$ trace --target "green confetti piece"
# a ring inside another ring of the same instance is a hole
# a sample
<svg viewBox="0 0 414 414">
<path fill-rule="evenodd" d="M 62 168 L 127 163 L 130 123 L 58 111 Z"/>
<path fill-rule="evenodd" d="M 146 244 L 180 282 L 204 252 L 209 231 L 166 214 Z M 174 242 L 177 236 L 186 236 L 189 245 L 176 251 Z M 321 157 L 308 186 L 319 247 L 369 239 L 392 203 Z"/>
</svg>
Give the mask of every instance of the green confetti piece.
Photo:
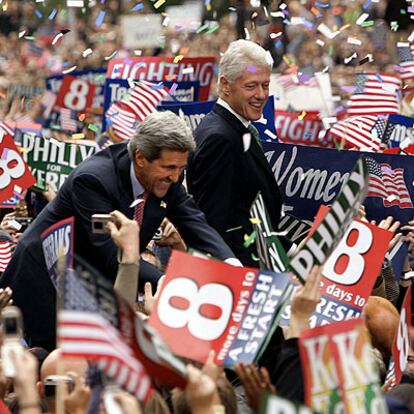
<svg viewBox="0 0 414 414">
<path fill-rule="evenodd" d="M 105 75 L 103 74 L 99 74 L 95 77 L 95 81 L 98 82 L 104 78 L 105 78 Z"/>
<path fill-rule="evenodd" d="M 242 226 L 238 226 L 236 227 L 235 227 L 225 230 L 225 232 L 230 232 L 244 228 Z"/>
<path fill-rule="evenodd" d="M 34 40 L 37 38 L 34 36 L 25 36 L 23 37 L 27 40 Z"/>
<path fill-rule="evenodd" d="M 253 252 L 251 255 L 252 260 L 257 262 L 260 261 L 260 257 L 259 259 Z"/>
<path fill-rule="evenodd" d="M 406 15 L 406 10 L 404 9 L 400 9 L 400 13 L 403 15 Z"/>
<path fill-rule="evenodd" d="M 368 20 L 370 21 L 366 21 L 361 24 L 361 27 L 367 27 L 372 26 L 374 25 L 374 21 L 372 20 Z"/>
<path fill-rule="evenodd" d="M 328 49 L 328 55 L 331 56 L 332 56 L 334 50 L 334 46 L 332 45 L 330 45 Z"/>
<path fill-rule="evenodd" d="M 205 24 L 201 26 L 196 30 L 196 34 L 198 34 L 202 32 L 203 31 L 208 28 L 208 24 Z"/>
<path fill-rule="evenodd" d="M 256 231 L 253 231 L 247 238 L 244 242 L 244 247 L 247 248 L 255 241 L 256 237 Z"/>
<path fill-rule="evenodd" d="M 218 29 L 219 27 L 219 25 L 217 25 L 213 27 L 208 30 L 207 33 L 212 33 Z"/>
<path fill-rule="evenodd" d="M 97 132 L 99 131 L 99 127 L 94 124 L 89 124 L 88 127 L 88 129 L 94 131 L 92 132 Z"/>
<path fill-rule="evenodd" d="M 98 39 L 98 43 L 102 43 L 105 39 L 105 35 L 101 34 L 103 35 L 100 35 Z"/>
</svg>

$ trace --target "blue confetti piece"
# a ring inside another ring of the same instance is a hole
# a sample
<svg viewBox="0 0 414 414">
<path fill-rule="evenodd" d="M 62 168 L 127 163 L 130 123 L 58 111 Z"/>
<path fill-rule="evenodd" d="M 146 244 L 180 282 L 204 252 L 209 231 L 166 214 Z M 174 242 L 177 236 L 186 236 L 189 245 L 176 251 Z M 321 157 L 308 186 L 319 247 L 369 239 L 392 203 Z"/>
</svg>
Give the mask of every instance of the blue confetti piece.
<svg viewBox="0 0 414 414">
<path fill-rule="evenodd" d="M 54 8 L 51 12 L 48 17 L 49 20 L 53 20 L 57 14 L 57 10 L 58 12 L 57 8 Z"/>
<path fill-rule="evenodd" d="M 131 10 L 132 11 L 136 11 L 140 10 L 144 8 L 144 4 L 143 3 L 139 3 L 135 5 Z"/>
<path fill-rule="evenodd" d="M 381 82 L 383 82 L 383 80 L 379 73 L 376 73 L 375 75 L 377 79 Z"/>
<path fill-rule="evenodd" d="M 364 3 L 363 8 L 365 10 L 367 10 L 370 5 L 372 1 L 373 0 L 368 0 Z"/>
<path fill-rule="evenodd" d="M 280 48 L 284 45 L 283 44 L 281 40 L 277 40 L 274 44 L 274 45 L 276 48 Z"/>
<path fill-rule="evenodd" d="M 35 15 L 40 19 L 44 16 L 43 15 L 40 11 L 36 9 L 35 11 Z"/>
<path fill-rule="evenodd" d="M 105 16 L 106 12 L 102 10 L 101 10 L 98 15 L 95 22 L 95 26 L 99 26 L 103 23 Z"/>
<path fill-rule="evenodd" d="M 325 8 L 329 8 L 330 6 L 329 2 L 328 4 L 322 3 L 316 1 L 314 4 L 316 7 Z"/>
</svg>

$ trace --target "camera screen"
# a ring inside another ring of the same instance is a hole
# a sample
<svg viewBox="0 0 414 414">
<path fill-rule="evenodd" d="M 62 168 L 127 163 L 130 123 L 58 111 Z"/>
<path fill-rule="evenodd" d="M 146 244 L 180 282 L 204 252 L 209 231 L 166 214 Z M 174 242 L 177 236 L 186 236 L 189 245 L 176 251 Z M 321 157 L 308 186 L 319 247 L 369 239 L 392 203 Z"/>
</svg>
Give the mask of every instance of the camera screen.
<svg viewBox="0 0 414 414">
<path fill-rule="evenodd" d="M 18 325 L 17 318 L 12 318 L 8 317 L 10 318 L 5 318 L 4 323 L 4 330 L 6 335 L 13 335 L 18 333 Z"/>
</svg>

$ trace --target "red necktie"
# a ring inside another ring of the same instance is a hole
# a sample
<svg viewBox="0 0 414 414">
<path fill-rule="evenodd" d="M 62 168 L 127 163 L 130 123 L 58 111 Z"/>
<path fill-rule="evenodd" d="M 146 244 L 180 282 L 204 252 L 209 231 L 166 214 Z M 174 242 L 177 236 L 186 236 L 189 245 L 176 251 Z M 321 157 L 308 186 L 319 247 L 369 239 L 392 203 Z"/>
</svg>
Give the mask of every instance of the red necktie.
<svg viewBox="0 0 414 414">
<path fill-rule="evenodd" d="M 139 225 L 141 228 L 142 223 L 145 205 L 149 194 L 148 191 L 144 191 L 144 192 L 141 196 L 142 201 L 135 207 L 134 218 L 134 219 Z"/>
</svg>

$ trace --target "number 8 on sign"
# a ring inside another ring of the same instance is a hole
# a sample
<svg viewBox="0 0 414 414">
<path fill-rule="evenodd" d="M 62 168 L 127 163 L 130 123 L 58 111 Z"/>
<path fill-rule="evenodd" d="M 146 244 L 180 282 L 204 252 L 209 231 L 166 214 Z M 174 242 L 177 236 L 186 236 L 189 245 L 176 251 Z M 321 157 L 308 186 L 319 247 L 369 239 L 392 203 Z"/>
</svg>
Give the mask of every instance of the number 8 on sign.
<svg viewBox="0 0 414 414">
<path fill-rule="evenodd" d="M 158 301 L 158 316 L 161 322 L 172 328 L 182 328 L 187 327 L 190 334 L 199 339 L 206 341 L 212 341 L 220 337 L 225 331 L 230 318 L 233 306 L 233 295 L 231 289 L 224 285 L 216 283 L 208 283 L 199 287 L 197 283 L 190 278 L 182 277 L 171 280 L 164 288 Z"/>
<path fill-rule="evenodd" d="M 65 75 L 56 100 L 56 106 L 66 108 L 77 112 L 82 111 L 91 106 L 93 101 L 95 90 L 95 85 L 89 83 L 87 80 L 68 75 Z"/>
<path fill-rule="evenodd" d="M 21 178 L 25 174 L 26 168 L 25 164 L 23 160 L 19 154 L 15 150 L 8 149 L 6 159 L 0 159 L 0 190 L 2 190 L 9 186 L 13 178 L 15 180 Z"/>
<path fill-rule="evenodd" d="M 77 111 L 83 110 L 86 106 L 87 98 L 86 100 L 89 90 L 89 84 L 85 81 L 81 79 L 76 79 L 71 82 L 69 91 L 64 98 L 64 106 L 69 109 Z"/>
</svg>

